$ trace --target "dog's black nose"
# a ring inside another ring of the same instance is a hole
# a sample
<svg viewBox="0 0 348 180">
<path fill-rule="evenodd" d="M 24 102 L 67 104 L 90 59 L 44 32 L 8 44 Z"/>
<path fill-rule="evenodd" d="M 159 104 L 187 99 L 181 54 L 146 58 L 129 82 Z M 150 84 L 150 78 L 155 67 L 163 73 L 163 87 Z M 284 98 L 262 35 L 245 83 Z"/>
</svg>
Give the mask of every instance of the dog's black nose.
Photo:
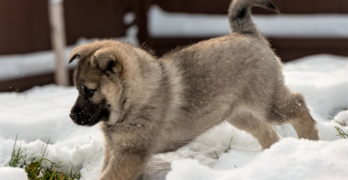
<svg viewBox="0 0 348 180">
<path fill-rule="evenodd" d="M 73 120 L 77 120 L 78 118 L 76 113 L 70 113 L 70 118 Z"/>
<path fill-rule="evenodd" d="M 73 120 L 78 120 L 79 118 L 80 115 L 81 117 L 81 113 L 82 111 L 80 107 L 79 109 L 79 106 L 74 105 L 74 106 L 71 110 L 70 114 L 70 118 Z"/>
</svg>

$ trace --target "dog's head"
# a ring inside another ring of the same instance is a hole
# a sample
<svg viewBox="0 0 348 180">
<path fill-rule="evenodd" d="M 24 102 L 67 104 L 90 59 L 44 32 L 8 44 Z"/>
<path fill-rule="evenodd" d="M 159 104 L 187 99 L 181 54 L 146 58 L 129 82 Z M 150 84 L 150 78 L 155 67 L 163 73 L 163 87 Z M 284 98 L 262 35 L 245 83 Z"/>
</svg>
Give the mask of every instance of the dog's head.
<svg viewBox="0 0 348 180">
<path fill-rule="evenodd" d="M 76 101 L 75 105 L 72 107 L 70 115 L 71 119 L 77 124 L 91 126 L 101 121 L 108 121 L 112 114 L 119 116 L 120 112 L 126 101 L 125 93 L 126 89 L 123 85 L 122 80 L 127 72 L 125 72 L 126 60 L 130 55 L 130 46 L 119 42 L 111 41 L 99 41 L 97 42 L 80 46 L 73 50 L 69 63 L 70 63 L 76 59 L 78 60 L 78 64 L 74 74 L 74 82 L 79 94 Z"/>
<path fill-rule="evenodd" d="M 73 51 L 69 63 L 78 59 L 78 64 L 74 74 L 74 82 L 79 94 L 75 104 L 71 110 L 70 118 L 77 124 L 91 126 L 101 121 L 105 122 L 109 125 L 114 125 L 133 104 L 141 104 L 145 102 L 158 83 L 159 74 L 155 69 L 160 69 L 157 60 L 146 52 L 140 49 L 124 43 L 108 40 L 103 40 L 77 47 Z"/>
</svg>

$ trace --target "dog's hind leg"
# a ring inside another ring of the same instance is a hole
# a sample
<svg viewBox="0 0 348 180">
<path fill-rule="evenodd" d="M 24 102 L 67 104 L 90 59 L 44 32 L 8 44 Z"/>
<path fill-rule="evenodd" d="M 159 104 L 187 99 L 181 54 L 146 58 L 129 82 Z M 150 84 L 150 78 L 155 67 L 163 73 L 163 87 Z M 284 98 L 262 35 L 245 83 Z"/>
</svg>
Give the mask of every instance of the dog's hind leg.
<svg viewBox="0 0 348 180">
<path fill-rule="evenodd" d="M 273 144 L 279 140 L 279 138 L 275 131 L 274 131 L 272 126 L 260 117 L 252 112 L 246 109 L 244 110 L 238 110 L 234 113 L 233 113 L 232 117 L 228 119 L 228 122 L 239 129 L 244 130 L 248 132 L 256 138 L 262 147 L 264 149 L 268 148 Z"/>
<path fill-rule="evenodd" d="M 315 140 L 318 140 L 319 138 L 317 129 L 315 127 L 315 122 L 312 118 L 310 114 L 307 112 L 304 113 L 300 115 L 296 118 L 291 121 L 292 126 L 293 126 L 297 133 L 299 138 L 303 138 Z"/>
<path fill-rule="evenodd" d="M 268 118 L 271 123 L 283 124 L 284 123 L 290 123 L 294 128 L 299 138 L 303 138 L 315 140 L 319 140 L 318 132 L 315 126 L 315 122 L 311 116 L 307 107 L 304 100 L 303 96 L 299 94 L 291 93 L 286 90 L 285 94 L 283 93 L 275 98 L 273 105 Z"/>
</svg>

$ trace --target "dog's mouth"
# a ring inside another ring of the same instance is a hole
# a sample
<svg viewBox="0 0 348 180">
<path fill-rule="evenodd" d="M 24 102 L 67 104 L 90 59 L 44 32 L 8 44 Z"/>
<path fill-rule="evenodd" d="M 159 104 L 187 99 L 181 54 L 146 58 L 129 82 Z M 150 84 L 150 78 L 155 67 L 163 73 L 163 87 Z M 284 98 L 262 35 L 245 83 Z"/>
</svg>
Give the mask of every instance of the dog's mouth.
<svg viewBox="0 0 348 180">
<path fill-rule="evenodd" d="M 100 107 L 102 108 L 98 108 L 96 112 L 91 116 L 88 119 L 85 123 L 87 124 L 82 124 L 80 125 L 85 125 L 92 126 L 96 124 L 101 121 L 106 121 L 110 113 L 105 107 Z"/>
<path fill-rule="evenodd" d="M 101 121 L 106 121 L 108 118 L 110 113 L 104 103 L 102 104 L 101 104 L 95 108 L 88 108 L 84 109 L 78 113 L 71 113 L 70 116 L 71 118 L 76 124 L 86 126 L 92 126 L 96 124 Z"/>
</svg>

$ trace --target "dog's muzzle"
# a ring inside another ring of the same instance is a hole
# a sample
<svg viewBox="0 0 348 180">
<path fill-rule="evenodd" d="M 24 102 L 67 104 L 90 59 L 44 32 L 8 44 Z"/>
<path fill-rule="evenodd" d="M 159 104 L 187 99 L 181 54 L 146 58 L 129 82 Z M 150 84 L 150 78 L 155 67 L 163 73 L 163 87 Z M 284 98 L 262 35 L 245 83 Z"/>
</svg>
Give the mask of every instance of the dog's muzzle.
<svg viewBox="0 0 348 180">
<path fill-rule="evenodd" d="M 70 113 L 70 117 L 76 124 L 81 125 L 90 126 L 94 125 L 99 122 L 107 119 L 110 113 L 107 107 L 106 106 L 105 102 L 101 102 L 100 104 L 94 104 L 90 102 L 87 100 L 85 100 L 78 98 Z"/>
</svg>

